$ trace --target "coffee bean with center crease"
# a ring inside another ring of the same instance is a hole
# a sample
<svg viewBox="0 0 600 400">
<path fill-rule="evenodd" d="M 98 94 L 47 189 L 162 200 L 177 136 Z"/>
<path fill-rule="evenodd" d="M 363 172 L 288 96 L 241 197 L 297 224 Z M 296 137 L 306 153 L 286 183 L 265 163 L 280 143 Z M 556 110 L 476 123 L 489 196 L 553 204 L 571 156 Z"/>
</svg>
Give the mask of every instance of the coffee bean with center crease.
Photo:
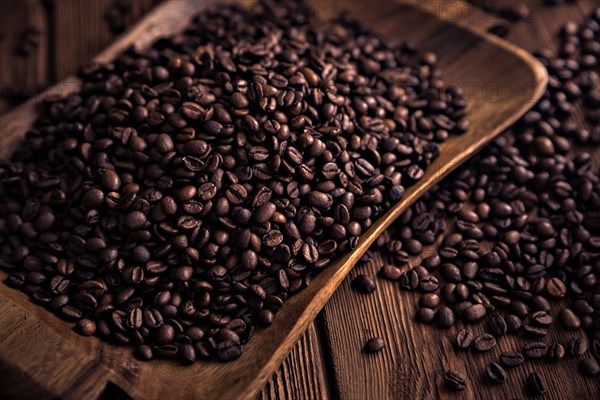
<svg viewBox="0 0 600 400">
<path fill-rule="evenodd" d="M 507 380 L 507 375 L 504 369 L 497 363 L 493 362 L 486 365 L 486 373 L 490 380 L 496 383 L 503 383 Z"/>
<path fill-rule="evenodd" d="M 467 383 L 466 377 L 462 373 L 458 371 L 453 370 L 449 370 L 444 373 L 444 382 L 448 388 L 457 391 L 461 391 L 466 389 Z"/>
<path fill-rule="evenodd" d="M 523 349 L 523 353 L 527 358 L 534 359 L 542 358 L 546 355 L 548 351 L 548 347 L 546 343 L 540 342 L 530 343 L 525 345 Z"/>
<path fill-rule="evenodd" d="M 548 359 L 554 362 L 555 362 L 559 361 L 563 359 L 566 353 L 565 348 L 559 343 L 555 343 L 551 345 L 550 345 L 548 349 L 547 356 Z"/>
<path fill-rule="evenodd" d="M 582 355 L 586 353 L 588 349 L 588 343 L 586 339 L 579 337 L 573 337 L 568 341 L 567 345 L 567 349 L 570 355 L 574 356 L 578 356 Z"/>
<path fill-rule="evenodd" d="M 466 349 L 470 347 L 474 339 L 474 335 L 470 332 L 464 329 L 460 331 L 459 332 L 456 337 L 456 343 L 458 347 L 462 349 Z"/>
<path fill-rule="evenodd" d="M 496 339 L 491 335 L 486 333 L 478 336 L 474 338 L 472 345 L 477 351 L 482 352 L 488 351 L 492 349 L 496 346 Z"/>
<path fill-rule="evenodd" d="M 542 376 L 538 372 L 534 372 L 527 375 L 526 382 L 527 388 L 530 393 L 534 395 L 538 395 L 545 394 L 548 390 L 545 382 Z"/>
<path fill-rule="evenodd" d="M 517 352 L 502 352 L 500 355 L 499 359 L 501 364 L 505 367 L 509 368 L 513 368 L 520 365 L 524 362 L 524 358 L 522 354 Z"/>
</svg>

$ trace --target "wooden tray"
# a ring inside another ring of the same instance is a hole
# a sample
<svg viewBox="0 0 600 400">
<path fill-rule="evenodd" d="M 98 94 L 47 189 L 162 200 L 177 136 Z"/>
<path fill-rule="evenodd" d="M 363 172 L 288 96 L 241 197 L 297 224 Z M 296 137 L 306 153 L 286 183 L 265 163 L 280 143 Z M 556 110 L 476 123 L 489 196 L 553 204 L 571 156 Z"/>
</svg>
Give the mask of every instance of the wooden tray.
<svg viewBox="0 0 600 400">
<path fill-rule="evenodd" d="M 62 321 L 46 310 L 30 302 L 27 295 L 0 284 L 0 374 L 5 395 L 20 398 L 55 398 L 96 399 L 110 381 L 137 399 L 169 398 L 188 399 L 252 399 L 280 364 L 342 280 L 348 270 L 332 266 L 314 279 L 310 287 L 288 300 L 271 327 L 258 332 L 246 346 L 242 358 L 230 363 L 202 362 L 186 367 L 170 361 L 141 362 L 132 357 L 131 348 L 111 346 L 94 337 L 82 337 L 72 331 L 72 325 Z M 489 138 L 484 134 L 505 129 L 532 106 L 542 93 L 546 80 L 544 68 L 524 51 L 499 39 L 445 21 L 443 15 L 435 15 L 411 5 L 403 5 L 390 1 L 355 1 L 344 2 L 316 2 L 319 15 L 326 18 L 343 9 L 375 30 L 392 39 L 413 39 L 423 49 L 438 53 L 446 82 L 465 88 L 469 105 L 471 128 L 466 135 L 447 141 L 442 148 L 476 148 Z M 180 31 L 205 3 L 198 0 L 173 0 L 161 5 L 95 59 L 99 61 L 108 61 L 133 42 L 140 48 L 149 46 L 156 38 Z M 0 157 L 6 158 L 35 119 L 37 98 L 21 106 L 0 119 Z M 434 182 L 455 166 L 448 163 L 443 154 L 427 172 Z M 66 91 L 73 91 L 79 86 L 76 79 L 70 78 L 51 88 L 39 97 Z M 357 258 L 349 254 L 338 262 L 348 264 Z M 414 200 L 420 193 L 413 191 L 409 200 Z M 0 280 L 7 275 L 0 271 Z"/>
</svg>

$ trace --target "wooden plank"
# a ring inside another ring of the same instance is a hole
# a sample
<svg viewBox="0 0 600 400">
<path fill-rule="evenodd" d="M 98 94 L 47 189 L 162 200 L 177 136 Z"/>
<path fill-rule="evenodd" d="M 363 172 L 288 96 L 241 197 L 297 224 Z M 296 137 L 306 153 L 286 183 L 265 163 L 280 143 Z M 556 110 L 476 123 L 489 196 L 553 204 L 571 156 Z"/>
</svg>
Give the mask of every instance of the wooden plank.
<svg viewBox="0 0 600 400">
<path fill-rule="evenodd" d="M 355 268 L 325 307 L 324 318 L 327 345 L 330 350 L 336 396 L 343 399 L 386 399 L 423 398 L 506 399 L 527 397 L 524 382 L 528 373 L 537 370 L 545 377 L 550 390 L 545 399 L 587 398 L 600 395 L 600 381 L 581 377 L 577 370 L 577 362 L 584 357 L 566 359 L 559 364 L 529 362 L 509 372 L 508 382 L 501 386 L 491 386 L 481 374 L 486 363 L 497 359 L 500 351 L 520 349 L 524 342 L 511 336 L 501 338 L 496 349 L 482 355 L 457 351 L 452 343 L 457 332 L 465 326 L 461 323 L 446 331 L 414 321 L 418 294 L 400 291 L 398 284 L 376 278 L 378 290 L 371 295 L 360 295 L 350 287 L 351 279 L 361 272 L 375 278 L 385 260 L 377 254 L 371 263 Z M 569 20 L 579 21 L 599 4 L 595 1 L 585 0 L 557 7 L 540 7 L 540 2 L 527 2 L 532 12 L 532 17 L 513 26 L 507 39 L 529 50 L 555 46 L 557 29 Z M 469 379 L 469 388 L 461 393 L 449 393 L 442 383 L 442 373 L 450 368 L 463 372 Z M 365 355 L 362 351 L 363 344 L 374 335 L 385 339 L 386 349 L 375 355 Z M 564 343 L 573 336 L 585 336 L 583 332 L 565 332 L 555 328 L 546 341 Z M 474 333 L 483 333 L 483 325 L 467 327 Z M 600 151 L 594 151 L 595 159 L 600 161 Z M 582 119 L 579 112 L 576 119 L 581 125 Z M 560 375 L 561 379 L 552 378 Z"/>
<path fill-rule="evenodd" d="M 283 399 L 296 400 L 311 399 L 326 400 L 330 398 L 328 392 L 324 364 L 322 357 L 323 350 L 319 344 L 319 339 L 314 322 L 306 333 L 288 356 L 278 370 L 262 390 L 258 397 L 261 400 L 274 400 Z"/>
<path fill-rule="evenodd" d="M 48 50 L 46 38 L 47 28 L 46 12 L 41 0 L 7 0 L 2 2 L 0 13 L 0 32 L 3 36 L 0 40 L 0 59 L 2 63 L 0 70 L 0 91 L 5 95 L 0 97 L 0 115 L 14 105 L 4 97 L 36 92 L 38 88 L 46 86 L 47 80 L 47 64 Z M 28 55 L 18 55 L 17 51 L 20 45 L 24 43 L 23 39 L 25 30 L 30 28 L 39 30 L 39 45 L 31 50 Z"/>
<path fill-rule="evenodd" d="M 60 80 L 76 72 L 78 67 L 88 62 L 100 51 L 109 45 L 116 35 L 110 29 L 106 17 L 114 6 L 114 0 L 59 0 L 53 3 L 52 16 L 55 29 L 55 40 L 53 48 L 54 56 L 54 68 L 56 75 L 56 80 Z M 131 8 L 125 17 L 126 26 L 129 26 L 150 10 L 156 2 L 155 0 L 132 0 Z"/>
</svg>

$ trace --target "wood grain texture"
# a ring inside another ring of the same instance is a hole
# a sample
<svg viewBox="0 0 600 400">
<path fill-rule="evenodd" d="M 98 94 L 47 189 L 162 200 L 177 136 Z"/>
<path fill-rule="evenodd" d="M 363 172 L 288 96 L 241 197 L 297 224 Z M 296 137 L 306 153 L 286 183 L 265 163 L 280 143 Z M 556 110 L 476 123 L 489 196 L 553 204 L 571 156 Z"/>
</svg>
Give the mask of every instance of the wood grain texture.
<svg viewBox="0 0 600 400">
<path fill-rule="evenodd" d="M 47 69 L 48 47 L 45 39 L 47 32 L 47 19 L 46 10 L 41 0 L 7 0 L 2 2 L 0 10 L 0 32 L 3 36 L 0 42 L 0 54 L 2 58 L 0 70 L 0 91 L 6 94 L 10 93 L 31 92 L 45 86 L 47 79 Z M 40 42 L 37 48 L 33 48 L 27 56 L 17 54 L 17 47 L 23 43 L 23 33 L 26 28 L 36 28 L 41 31 Z M 8 110 L 13 105 L 4 98 L 0 96 L 0 114 Z"/>
<path fill-rule="evenodd" d="M 323 349 L 320 345 L 317 331 L 314 323 L 313 323 L 276 372 L 264 387 L 257 398 L 259 400 L 274 400 L 278 399 L 297 400 L 313 399 L 326 400 L 330 398 L 328 391 L 326 379 Z"/>
<path fill-rule="evenodd" d="M 15 370 L 32 371 L 30 378 L 40 386 L 40 390 L 67 398 L 80 398 L 82 387 L 86 389 L 86 398 L 94 396 L 103 389 L 107 382 L 114 382 L 134 398 L 176 397 L 181 398 L 253 398 L 302 335 L 370 242 L 402 211 L 431 185 L 437 181 L 523 113 L 540 94 L 545 82 L 544 72 L 526 53 L 495 38 L 482 36 L 439 20 L 429 14 L 414 15 L 420 11 L 391 2 L 377 2 L 378 8 L 369 2 L 349 1 L 342 6 L 354 16 L 393 40 L 410 38 L 420 43 L 424 49 L 443 50 L 447 57 L 443 64 L 448 82 L 466 87 L 475 82 L 467 97 L 471 114 L 471 128 L 468 133 L 444 144 L 441 157 L 431 166 L 422 182 L 408 190 L 405 199 L 384 216 L 362 237 L 358 248 L 316 277 L 309 288 L 289 300 L 270 328 L 259 332 L 246 348 L 242 358 L 228 364 L 198 363 L 189 367 L 182 367 L 172 362 L 141 363 L 131 357 L 130 349 L 113 347 L 94 338 L 85 338 L 74 335 L 67 324 L 62 323 L 44 310 L 29 303 L 24 294 L 7 289 L 3 296 L 10 301 L 0 304 L 3 313 L 14 305 L 26 310 L 32 323 L 50 324 L 59 336 L 66 337 L 65 348 L 75 347 L 91 357 L 76 360 L 79 369 L 67 375 L 36 367 L 34 357 L 6 357 L 6 365 L 16 365 Z M 109 49 L 98 56 L 98 60 L 109 60 L 133 40 L 142 48 L 155 36 L 177 31 L 202 2 L 188 0 L 171 2 L 154 11 L 143 23 L 128 34 L 117 39 Z M 0 139 L 4 156 L 35 117 L 35 100 L 20 107 L 0 121 Z M 493 84 L 506 89 L 491 104 L 484 89 Z M 41 337 L 38 345 L 46 357 L 52 358 L 53 351 L 45 352 L 54 344 Z M 175 386 L 171 384 L 176 377 L 185 382 L 197 382 L 192 386 Z M 522 93 L 524 102 L 514 102 L 514 93 Z M 65 90 L 63 84 L 49 91 Z"/>
<path fill-rule="evenodd" d="M 503 386 L 492 385 L 483 377 L 482 368 L 489 362 L 496 359 L 501 351 L 518 349 L 524 343 L 510 336 L 501 338 L 496 349 L 483 355 L 457 350 L 452 344 L 457 331 L 464 327 L 462 323 L 446 331 L 414 321 L 419 294 L 402 292 L 396 283 L 377 279 L 377 291 L 372 295 L 360 295 L 350 288 L 351 279 L 359 273 L 364 273 L 375 278 L 377 272 L 387 261 L 377 254 L 374 260 L 364 267 L 357 267 L 338 289 L 324 310 L 324 323 L 337 393 L 340 399 L 401 399 L 413 397 L 427 399 L 441 398 L 464 399 L 520 399 L 528 397 L 523 384 L 528 373 L 537 370 L 545 377 L 550 390 L 544 399 L 583 399 L 600 398 L 600 381 L 581 376 L 577 371 L 577 362 L 584 357 L 570 358 L 558 364 L 543 362 L 527 363 L 509 372 L 509 380 Z M 576 3 L 553 7 L 543 7 L 540 1 L 527 2 L 533 13 L 530 18 L 513 26 L 507 39 L 531 51 L 545 47 L 555 50 L 556 36 L 559 28 L 568 20 L 579 22 L 600 4 L 596 1 L 583 0 Z M 469 388 L 462 393 L 449 393 L 441 382 L 444 369 L 457 369 L 469 378 Z M 362 345 L 372 336 L 381 336 L 386 342 L 386 348 L 378 355 L 362 354 Z M 565 343 L 572 336 L 584 336 L 583 332 L 566 332 L 555 329 L 545 341 Z M 600 149 L 593 152 L 596 168 L 600 167 Z M 483 333 L 483 326 L 467 326 L 473 333 Z M 585 124 L 579 110 L 576 119 L 580 124 Z M 555 304 L 553 316 L 562 305 Z M 414 258 L 410 264 L 415 265 L 419 260 Z"/>
</svg>

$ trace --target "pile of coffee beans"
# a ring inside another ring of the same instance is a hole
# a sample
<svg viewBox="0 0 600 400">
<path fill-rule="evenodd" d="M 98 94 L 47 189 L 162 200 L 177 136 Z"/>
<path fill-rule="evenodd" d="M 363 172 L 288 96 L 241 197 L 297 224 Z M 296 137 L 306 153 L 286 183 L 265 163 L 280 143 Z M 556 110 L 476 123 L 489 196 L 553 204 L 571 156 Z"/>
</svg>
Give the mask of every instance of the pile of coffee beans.
<svg viewBox="0 0 600 400">
<path fill-rule="evenodd" d="M 459 321 L 484 324 L 488 333 L 476 337 L 467 330 L 459 331 L 455 339 L 457 349 L 491 350 L 505 334 L 522 336 L 523 347 L 501 355 L 497 363 L 490 364 L 484 373 L 494 382 L 501 383 L 506 379 L 504 369 L 518 366 L 526 360 L 542 360 L 559 361 L 566 356 L 583 357 L 589 347 L 584 331 L 592 343 L 591 350 L 597 359 L 600 355 L 600 174 L 589 153 L 582 147 L 600 143 L 599 110 L 600 8 L 580 26 L 570 23 L 561 30 L 558 54 L 545 50 L 536 54 L 551 75 L 547 90 L 538 104 L 509 130 L 411 207 L 390 230 L 380 237 L 374 247 L 386 253 L 394 263 L 381 268 L 381 277 L 399 282 L 400 289 L 421 292 L 416 320 L 447 329 Z M 543 376 L 533 372 L 527 379 L 526 386 L 532 394 L 540 394 L 548 391 Z M 552 328 L 574 333 L 568 343 L 552 343 L 545 339 Z M 444 374 L 445 383 L 452 389 L 465 389 L 464 378 L 454 370 Z M 579 362 L 583 375 L 596 376 L 600 373 L 596 360 L 589 357 Z M 574 112 L 582 104 L 592 130 L 575 121 Z M 407 269 L 406 265 L 412 256 L 419 256 L 417 266 Z M 423 256 L 423 246 L 434 244 L 434 253 Z"/>
<path fill-rule="evenodd" d="M 0 242 L 2 267 L 11 272 L 7 281 L 67 320 L 77 322 L 76 328 L 82 335 L 96 335 L 116 343 L 137 345 L 139 358 L 168 357 L 191 363 L 197 358 L 214 357 L 226 361 L 238 358 L 256 326 L 267 326 L 289 296 L 309 285 L 311 278 L 341 254 L 355 248 L 361 235 L 385 210 L 402 198 L 405 188 L 420 179 L 449 135 L 467 131 L 466 104 L 460 88 L 444 86 L 434 53 L 418 54 L 413 44 L 394 45 L 344 17 L 322 23 L 305 3 L 263 1 L 248 9 L 230 4 L 203 12 L 184 33 L 159 40 L 147 51 L 130 48 L 110 64 L 91 64 L 80 69 L 81 91 L 69 97 L 49 100 L 45 111 L 11 161 L 0 165 Z M 372 280 L 357 283 L 366 293 L 374 289 Z"/>
</svg>

